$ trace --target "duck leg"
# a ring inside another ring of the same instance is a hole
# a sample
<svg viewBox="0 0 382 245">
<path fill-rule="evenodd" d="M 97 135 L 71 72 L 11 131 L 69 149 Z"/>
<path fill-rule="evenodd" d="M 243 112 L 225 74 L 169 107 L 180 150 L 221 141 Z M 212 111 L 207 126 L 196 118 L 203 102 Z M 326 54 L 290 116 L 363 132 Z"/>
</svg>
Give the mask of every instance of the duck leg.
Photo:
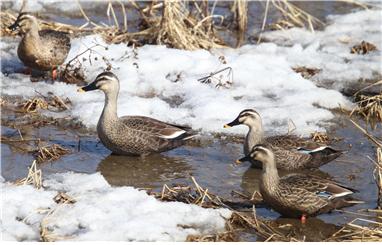
<svg viewBox="0 0 382 245">
<path fill-rule="evenodd" d="M 22 71 L 23 74 L 28 75 L 32 75 L 32 69 L 29 67 L 25 67 Z"/>
<path fill-rule="evenodd" d="M 306 216 L 304 213 L 301 217 L 301 219 L 300 219 L 302 224 L 305 224 L 306 222 L 307 217 Z"/>
<path fill-rule="evenodd" d="M 57 67 L 53 67 L 51 71 L 52 73 L 52 80 L 55 81 L 57 79 L 58 75 L 58 71 Z"/>
</svg>

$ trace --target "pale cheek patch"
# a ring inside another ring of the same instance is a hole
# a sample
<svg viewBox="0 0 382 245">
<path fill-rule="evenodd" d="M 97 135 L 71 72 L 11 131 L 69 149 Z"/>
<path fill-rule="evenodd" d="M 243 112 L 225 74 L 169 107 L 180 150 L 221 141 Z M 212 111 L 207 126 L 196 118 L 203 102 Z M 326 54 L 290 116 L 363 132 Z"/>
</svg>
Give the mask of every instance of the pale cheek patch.
<svg viewBox="0 0 382 245">
<path fill-rule="evenodd" d="M 106 90 L 109 90 L 109 85 L 108 84 L 104 84 L 100 86 L 100 89 L 108 91 Z"/>
</svg>

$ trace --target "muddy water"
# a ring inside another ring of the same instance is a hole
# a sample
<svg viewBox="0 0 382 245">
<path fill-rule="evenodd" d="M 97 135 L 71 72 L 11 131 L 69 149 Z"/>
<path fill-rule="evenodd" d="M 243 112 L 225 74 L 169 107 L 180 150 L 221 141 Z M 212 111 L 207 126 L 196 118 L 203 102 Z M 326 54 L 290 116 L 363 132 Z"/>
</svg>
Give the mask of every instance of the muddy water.
<svg viewBox="0 0 382 245">
<path fill-rule="evenodd" d="M 71 153 L 53 162 L 40 164 L 44 175 L 70 171 L 84 173 L 100 172 L 112 186 L 133 186 L 139 188 L 152 188 L 159 191 L 164 184 L 182 183 L 191 185 L 190 176 L 194 176 L 200 185 L 221 196 L 228 199 L 233 199 L 231 194 L 233 190 L 250 195 L 256 190 L 258 190 L 260 170 L 250 168 L 249 163 L 245 163 L 240 166 L 233 166 L 234 161 L 242 155 L 242 144 L 230 140 L 223 136 L 219 138 L 207 135 L 201 136 L 189 145 L 181 147 L 165 153 L 153 155 L 143 158 L 137 157 L 115 156 L 99 142 L 95 132 L 85 135 L 74 129 L 64 129 L 54 126 L 46 126 L 41 128 L 29 127 L 21 127 L 21 133 L 25 139 L 36 138 L 58 144 L 70 149 Z M 375 150 L 372 144 L 342 116 L 338 116 L 336 126 L 328 129 L 330 136 L 343 139 L 335 144 L 335 147 L 349 151 L 336 160 L 322 167 L 313 173 L 321 176 L 334 179 L 360 191 L 354 196 L 366 202 L 344 210 L 355 212 L 361 209 L 376 207 L 377 190 L 373 178 L 373 164 L 366 156 L 374 158 Z M 301 240 L 304 236 L 311 240 L 320 240 L 332 234 L 336 226 L 350 221 L 356 217 L 352 214 L 337 212 L 321 215 L 317 218 L 310 219 L 306 225 L 302 226 L 294 220 L 279 218 L 278 213 L 260 206 L 257 210 L 258 215 L 275 220 L 275 225 L 283 227 L 280 232 L 291 232 L 292 227 L 295 234 L 301 234 Z M 5 179 L 11 181 L 24 177 L 27 172 L 27 168 L 34 159 L 33 153 L 22 153 L 18 149 L 7 144 L 1 143 L 1 160 L 2 174 Z M 19 134 L 17 130 L 2 126 L 2 135 L 17 139 Z M 254 240 L 259 239 L 253 234 L 245 232 L 240 239 L 247 240 Z M 15 118 L 15 114 L 6 110 L 2 110 L 2 119 Z M 321 233 L 314 233 L 318 225 L 320 227 Z M 381 135 L 380 129 L 373 133 Z M 286 223 L 295 225 L 281 225 Z"/>
</svg>

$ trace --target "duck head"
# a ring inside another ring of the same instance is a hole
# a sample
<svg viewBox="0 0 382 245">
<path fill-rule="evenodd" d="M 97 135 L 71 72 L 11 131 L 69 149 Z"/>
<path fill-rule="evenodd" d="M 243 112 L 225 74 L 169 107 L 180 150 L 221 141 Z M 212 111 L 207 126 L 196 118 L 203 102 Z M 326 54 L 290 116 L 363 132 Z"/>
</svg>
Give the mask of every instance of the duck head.
<svg viewBox="0 0 382 245">
<path fill-rule="evenodd" d="M 251 160 L 261 162 L 263 166 L 263 168 L 265 164 L 269 164 L 274 162 L 274 156 L 273 152 L 264 145 L 262 144 L 258 144 L 253 147 L 249 154 L 244 157 L 240 159 L 236 160 L 236 164 L 240 164 L 243 162 L 249 161 Z"/>
<path fill-rule="evenodd" d="M 224 128 L 227 128 L 239 125 L 245 125 L 249 127 L 253 127 L 260 128 L 262 125 L 261 117 L 260 116 L 255 110 L 251 109 L 247 109 L 240 112 L 236 119 L 229 123 L 224 125 Z"/>
<path fill-rule="evenodd" d="M 108 72 L 103 72 L 98 75 L 93 82 L 84 87 L 78 89 L 77 91 L 80 92 L 86 92 L 94 90 L 101 90 L 106 94 L 115 93 L 116 91 L 118 95 L 119 89 L 119 80 L 117 76 L 111 72 L 107 71 Z"/>
<path fill-rule="evenodd" d="M 27 12 L 21 12 L 18 16 L 14 23 L 10 26 L 7 28 L 13 32 L 17 32 L 18 31 L 22 34 L 23 34 L 27 33 L 33 29 L 36 29 L 38 32 L 39 26 L 37 20 L 34 16 Z"/>
</svg>

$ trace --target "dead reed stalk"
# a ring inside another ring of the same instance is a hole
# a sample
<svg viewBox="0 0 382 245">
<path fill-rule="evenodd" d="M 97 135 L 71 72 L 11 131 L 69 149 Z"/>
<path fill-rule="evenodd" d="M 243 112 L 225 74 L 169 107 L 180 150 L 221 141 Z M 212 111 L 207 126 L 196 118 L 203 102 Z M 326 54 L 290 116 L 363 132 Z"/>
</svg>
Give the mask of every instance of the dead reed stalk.
<svg viewBox="0 0 382 245">
<path fill-rule="evenodd" d="M 232 9 L 233 10 L 237 25 L 237 31 L 238 29 L 237 37 L 236 48 L 240 47 L 244 40 L 248 22 L 248 1 L 246 0 L 235 0 Z"/>
<path fill-rule="evenodd" d="M 382 223 L 380 222 L 359 218 L 357 218 L 345 225 L 338 231 L 335 233 L 328 239 L 325 241 L 334 242 L 380 242 L 382 239 Z"/>
<path fill-rule="evenodd" d="M 39 147 L 39 148 L 36 152 L 36 156 L 38 164 L 39 163 L 41 163 L 49 161 L 54 161 L 58 159 L 63 155 L 70 153 L 70 150 L 63 147 L 57 144 L 52 144 L 54 145 L 43 147 Z"/>
<path fill-rule="evenodd" d="M 382 124 L 382 92 L 381 94 L 373 95 L 372 96 L 362 95 L 357 96 L 358 98 L 357 105 L 352 111 L 349 116 L 351 116 L 356 113 L 364 118 L 368 124 L 370 124 L 372 128 L 376 128 L 377 124 Z"/>
<path fill-rule="evenodd" d="M 39 169 L 37 169 L 37 163 L 35 159 L 32 164 L 29 168 L 27 177 L 24 178 L 15 182 L 16 185 L 27 185 L 32 184 L 35 188 L 40 189 L 42 186 L 42 171 Z"/>
<path fill-rule="evenodd" d="M 377 160 L 376 165 L 374 171 L 374 175 L 375 179 L 378 189 L 378 199 L 377 201 L 378 209 L 382 210 L 382 148 L 378 146 L 377 151 Z"/>
<path fill-rule="evenodd" d="M 291 3 L 287 0 L 272 0 L 272 5 L 282 14 L 284 18 L 284 22 L 288 24 L 290 26 L 296 26 L 310 29 L 313 33 L 316 25 L 320 25 L 323 26 L 324 24 L 322 21 L 303 10 L 299 8 L 295 5 Z"/>
</svg>

